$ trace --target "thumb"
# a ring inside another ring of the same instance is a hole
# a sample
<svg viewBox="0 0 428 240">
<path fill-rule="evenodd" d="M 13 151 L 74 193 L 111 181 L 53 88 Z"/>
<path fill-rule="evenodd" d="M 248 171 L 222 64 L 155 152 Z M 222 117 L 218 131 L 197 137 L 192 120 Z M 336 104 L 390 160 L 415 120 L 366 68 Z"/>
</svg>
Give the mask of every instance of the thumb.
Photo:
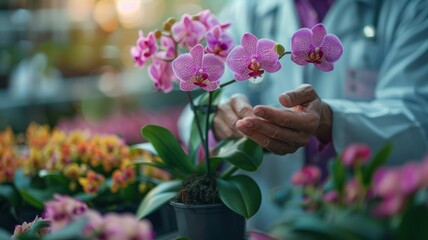
<svg viewBox="0 0 428 240">
<path fill-rule="evenodd" d="M 292 91 L 283 93 L 279 98 L 279 102 L 285 107 L 290 108 L 305 104 L 314 100 L 319 97 L 311 85 L 307 84 L 302 84 L 302 85 Z"/>
</svg>

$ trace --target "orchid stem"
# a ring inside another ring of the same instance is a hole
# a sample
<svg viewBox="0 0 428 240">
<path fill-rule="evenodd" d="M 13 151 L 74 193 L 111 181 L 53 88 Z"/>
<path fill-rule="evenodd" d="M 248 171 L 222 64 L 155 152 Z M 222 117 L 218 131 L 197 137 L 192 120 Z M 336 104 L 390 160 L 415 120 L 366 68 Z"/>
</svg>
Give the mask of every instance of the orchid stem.
<svg viewBox="0 0 428 240">
<path fill-rule="evenodd" d="M 204 143 L 205 142 L 203 136 L 202 128 L 199 120 L 199 116 L 197 112 L 197 110 L 194 104 L 193 99 L 190 93 L 191 92 L 187 92 L 186 91 L 187 95 L 191 108 L 192 112 L 193 111 L 196 124 L 201 142 L 202 143 Z"/>
<path fill-rule="evenodd" d="M 284 56 L 288 54 L 289 54 L 293 53 L 291 51 L 287 51 L 285 52 L 280 56 L 278 57 L 278 61 L 279 60 Z"/>
<path fill-rule="evenodd" d="M 206 116 L 205 135 L 205 149 L 206 161 L 207 166 L 206 171 L 207 176 L 210 177 L 211 172 L 210 171 L 210 163 L 209 144 L 209 139 L 208 134 L 210 127 L 209 122 L 211 109 L 212 101 L 212 93 L 210 90 L 208 93 L 208 106 L 206 110 Z"/>
<path fill-rule="evenodd" d="M 233 80 L 230 80 L 227 82 L 220 85 L 220 89 L 237 81 L 235 79 L 231 79 Z"/>
</svg>

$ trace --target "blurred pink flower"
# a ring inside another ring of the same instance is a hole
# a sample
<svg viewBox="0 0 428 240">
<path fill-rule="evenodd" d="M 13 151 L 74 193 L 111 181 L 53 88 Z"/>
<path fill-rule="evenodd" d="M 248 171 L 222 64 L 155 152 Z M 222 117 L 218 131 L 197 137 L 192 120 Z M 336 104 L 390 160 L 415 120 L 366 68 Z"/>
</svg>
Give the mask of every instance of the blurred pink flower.
<svg viewBox="0 0 428 240">
<path fill-rule="evenodd" d="M 233 47 L 233 41 L 231 37 L 225 32 L 223 32 L 220 26 L 215 26 L 214 28 L 207 32 L 205 36 L 207 45 L 205 49 L 207 53 L 212 53 L 220 57 L 221 60 L 225 60 L 225 59 Z"/>
<path fill-rule="evenodd" d="M 312 185 L 316 184 L 319 180 L 321 176 L 321 171 L 319 167 L 312 165 L 309 165 L 305 166 L 295 173 L 293 175 L 291 180 L 294 185 L 304 185 L 304 186 L 308 185 Z"/>
<path fill-rule="evenodd" d="M 338 200 L 338 196 L 337 192 L 333 191 L 329 191 L 324 194 L 323 199 L 326 202 L 331 202 L 329 203 L 336 202 Z"/>
<path fill-rule="evenodd" d="M 193 90 L 197 86 L 207 91 L 213 91 L 219 88 L 219 84 L 220 78 L 224 72 L 224 65 L 215 55 L 211 54 L 204 54 L 204 50 L 202 45 L 198 44 L 190 50 L 190 53 L 183 54 L 176 58 L 172 63 L 173 70 L 175 75 L 180 81 L 180 89 L 184 91 L 189 91 Z"/>
<path fill-rule="evenodd" d="M 361 165 L 365 162 L 369 160 L 371 153 L 370 147 L 368 145 L 364 144 L 352 144 L 345 149 L 342 154 L 342 160 L 345 165 L 346 166 L 351 167 L 355 167 Z"/>
<path fill-rule="evenodd" d="M 226 59 L 227 64 L 233 73 L 235 80 L 240 81 L 246 80 L 252 77 L 253 78 L 261 77 L 265 70 L 272 73 L 277 71 L 281 68 L 281 64 L 278 59 L 278 55 L 275 50 L 276 42 L 268 39 L 262 39 L 258 40 L 257 37 L 250 33 L 246 33 L 242 36 L 241 45 L 234 47 Z"/>
<path fill-rule="evenodd" d="M 206 29 L 204 25 L 201 22 L 192 20 L 191 16 L 187 14 L 184 14 L 180 22 L 174 23 L 171 29 L 173 36 L 175 41 L 179 43 L 179 46 L 185 47 L 189 49 L 200 43 L 204 36 Z"/>
<path fill-rule="evenodd" d="M 134 215 L 124 214 L 120 215 L 113 213 L 108 213 L 104 218 L 103 224 L 103 228 L 101 233 L 102 239 L 109 240 L 116 240 L 120 239 L 127 240 L 150 240 L 154 238 L 154 233 L 150 222 L 146 220 L 140 220 L 136 219 Z"/>
<path fill-rule="evenodd" d="M 420 164 L 419 164 L 415 162 L 409 162 L 399 168 L 400 174 L 400 193 L 406 195 L 406 196 L 412 194 L 418 190 L 421 186 L 422 180 L 421 172 L 422 173 Z"/>
<path fill-rule="evenodd" d="M 143 67 L 151 56 L 156 53 L 157 49 L 157 45 L 155 37 L 153 32 L 150 32 L 147 37 L 145 37 L 142 31 L 140 31 L 136 46 L 135 46 L 131 48 L 131 55 L 133 58 L 136 65 L 140 67 Z"/>
<path fill-rule="evenodd" d="M 149 67 L 148 72 L 150 77 L 154 83 L 154 85 L 158 90 L 163 92 L 166 93 L 170 92 L 173 88 L 173 82 L 171 81 L 175 80 L 175 77 L 172 68 L 171 63 L 164 61 L 155 59 L 154 58 L 152 63 Z"/>
<path fill-rule="evenodd" d="M 291 52 L 292 50 L 291 60 L 299 65 L 306 65 L 309 63 L 313 63 L 318 70 L 327 71 L 332 71 L 334 67 L 333 63 L 337 61 L 341 56 L 343 52 L 343 47 L 341 41 L 334 34 L 327 34 L 325 27 L 321 24 L 317 24 L 311 29 L 303 28 L 294 33 L 291 40 Z"/>
<path fill-rule="evenodd" d="M 161 45 L 160 50 L 161 51 L 157 52 L 156 56 L 164 60 L 173 60 L 175 57 L 176 53 L 176 49 L 174 41 L 171 37 L 163 36 L 161 38 Z"/>
<path fill-rule="evenodd" d="M 400 187 L 399 189 L 401 179 L 401 175 L 399 170 L 398 169 L 390 168 L 382 167 L 384 168 L 380 168 L 375 172 L 373 180 L 373 194 L 376 196 L 386 197 L 387 196 L 398 195 L 400 192 Z"/>
<path fill-rule="evenodd" d="M 226 30 L 231 24 L 229 23 L 225 23 L 221 24 L 219 20 L 217 19 L 215 15 L 211 13 L 211 11 L 207 9 L 200 12 L 196 15 L 199 17 L 199 21 L 205 26 L 207 30 L 211 30 L 213 28 L 217 26 L 220 26 L 222 30 Z"/>
<path fill-rule="evenodd" d="M 88 208 L 86 204 L 80 201 L 70 197 L 56 194 L 53 200 L 47 201 L 44 203 L 45 207 L 45 218 L 50 221 L 52 231 L 55 231 L 65 226 L 70 222 L 76 217 L 82 215 L 86 212 Z"/>
<path fill-rule="evenodd" d="M 374 216 L 381 217 L 387 217 L 392 216 L 397 214 L 403 209 L 405 202 L 405 198 L 399 195 L 397 196 L 389 196 L 385 198 L 383 198 L 381 202 L 374 208 L 372 213 Z"/>
</svg>

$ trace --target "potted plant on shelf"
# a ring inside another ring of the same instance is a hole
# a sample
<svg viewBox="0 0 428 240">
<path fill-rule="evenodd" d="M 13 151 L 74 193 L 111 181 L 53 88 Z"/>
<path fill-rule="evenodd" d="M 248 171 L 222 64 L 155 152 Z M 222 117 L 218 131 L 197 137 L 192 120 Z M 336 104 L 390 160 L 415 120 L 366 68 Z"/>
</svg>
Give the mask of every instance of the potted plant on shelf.
<svg viewBox="0 0 428 240">
<path fill-rule="evenodd" d="M 235 46 L 226 31 L 230 23 L 220 23 L 208 9 L 193 16 L 184 14 L 179 22 L 169 18 L 164 25 L 164 29 L 150 32 L 146 36 L 141 32 L 136 45 L 131 50 L 131 54 L 137 66 L 142 67 L 149 64 L 148 73 L 158 91 L 170 92 L 177 82 L 181 90 L 188 94 L 190 106 L 194 115 L 187 151 L 184 151 L 178 140 L 165 128 L 153 125 L 143 126 L 142 136 L 150 142 L 160 161 L 138 161 L 133 164 L 143 164 L 160 168 L 170 173 L 173 180 L 160 183 L 145 196 L 137 212 L 137 217 L 143 217 L 159 207 L 171 201 L 176 210 L 180 236 L 196 239 L 243 239 L 245 230 L 245 218 L 249 218 L 257 212 L 261 203 L 261 192 L 256 182 L 248 176 L 237 172 L 238 170 L 256 171 L 262 161 L 263 155 L 262 148 L 250 140 L 245 138 L 221 142 L 211 149 L 210 130 L 215 111 L 215 106 L 219 101 L 222 89 L 233 82 L 260 78 L 266 72 L 277 72 L 281 67 L 280 59 L 287 54 L 292 54 L 291 59 L 299 65 L 313 64 L 322 71 L 332 71 L 334 62 L 340 58 L 343 50 L 340 41 L 336 36 L 326 33 L 325 28 L 320 24 L 311 29 L 302 29 L 295 33 L 292 40 L 291 52 L 286 52 L 283 46 L 269 39 L 259 39 L 250 33 L 242 35 L 241 45 Z M 233 73 L 235 79 L 221 84 L 220 80 L 225 70 L 224 61 Z M 194 99 L 189 92 L 197 88 L 207 91 Z M 217 211 L 229 215 L 218 218 L 213 214 Z M 201 149 L 204 157 L 201 162 L 197 155 Z M 190 209 L 190 215 L 181 216 L 182 212 Z M 148 145 L 143 144 L 134 147 L 147 149 Z M 204 216 L 205 220 L 197 219 Z"/>
</svg>

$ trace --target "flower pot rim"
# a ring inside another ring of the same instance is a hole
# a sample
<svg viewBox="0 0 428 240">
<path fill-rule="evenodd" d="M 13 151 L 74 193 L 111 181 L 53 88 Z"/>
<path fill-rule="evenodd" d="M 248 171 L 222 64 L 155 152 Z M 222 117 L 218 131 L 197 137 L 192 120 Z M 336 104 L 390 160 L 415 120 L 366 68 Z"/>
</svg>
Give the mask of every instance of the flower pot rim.
<svg viewBox="0 0 428 240">
<path fill-rule="evenodd" d="M 187 204 L 174 201 L 176 200 L 172 200 L 168 203 L 173 206 L 175 207 L 182 208 L 193 208 L 191 209 L 199 208 L 203 208 L 205 209 L 210 208 L 214 208 L 225 207 L 227 206 L 223 203 L 207 204 Z"/>
</svg>

